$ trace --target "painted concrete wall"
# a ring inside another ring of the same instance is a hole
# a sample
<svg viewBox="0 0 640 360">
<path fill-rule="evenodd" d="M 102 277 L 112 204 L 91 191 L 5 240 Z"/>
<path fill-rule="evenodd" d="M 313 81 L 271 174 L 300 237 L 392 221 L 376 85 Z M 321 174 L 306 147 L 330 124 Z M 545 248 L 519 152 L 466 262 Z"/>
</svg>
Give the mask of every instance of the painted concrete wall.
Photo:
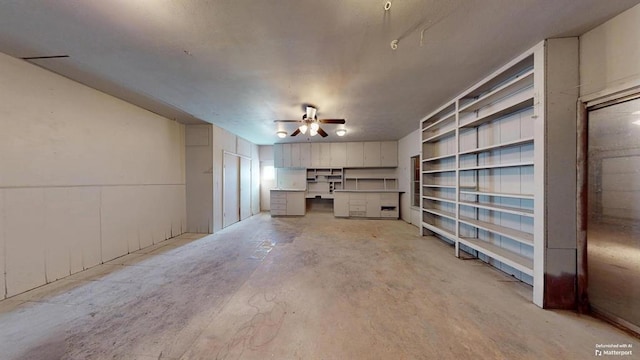
<svg viewBox="0 0 640 360">
<path fill-rule="evenodd" d="M 180 234 L 186 229 L 184 126 L 15 58 L 0 54 L 0 188 L 0 298 L 14 295 Z"/>
<path fill-rule="evenodd" d="M 636 86 L 640 86 L 640 4 L 632 8 L 586 33 L 580 37 L 580 71 L 581 83 L 580 96 L 592 95 L 601 92 L 611 92 Z"/>
<path fill-rule="evenodd" d="M 416 129 L 415 131 L 409 134 L 398 141 L 398 166 L 397 171 L 398 185 L 400 190 L 404 191 L 400 198 L 401 218 L 405 221 L 419 227 L 420 225 L 420 211 L 419 207 L 411 207 L 411 193 L 412 171 L 411 156 L 420 155 L 420 130 Z"/>
</svg>

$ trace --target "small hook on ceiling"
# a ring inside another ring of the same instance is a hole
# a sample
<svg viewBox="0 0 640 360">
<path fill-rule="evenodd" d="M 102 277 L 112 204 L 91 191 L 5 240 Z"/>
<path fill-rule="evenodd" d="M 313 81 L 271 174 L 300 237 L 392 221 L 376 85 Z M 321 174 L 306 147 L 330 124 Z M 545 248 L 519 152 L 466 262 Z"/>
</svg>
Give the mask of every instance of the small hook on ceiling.
<svg viewBox="0 0 640 360">
<path fill-rule="evenodd" d="M 396 38 L 396 40 L 391 41 L 390 45 L 392 50 L 396 50 L 398 47 L 398 42 L 399 42 Z"/>
<path fill-rule="evenodd" d="M 391 1 L 386 1 L 385 6 L 384 4 L 384 9 L 385 11 L 389 11 L 390 9 L 392 4 Z"/>
</svg>

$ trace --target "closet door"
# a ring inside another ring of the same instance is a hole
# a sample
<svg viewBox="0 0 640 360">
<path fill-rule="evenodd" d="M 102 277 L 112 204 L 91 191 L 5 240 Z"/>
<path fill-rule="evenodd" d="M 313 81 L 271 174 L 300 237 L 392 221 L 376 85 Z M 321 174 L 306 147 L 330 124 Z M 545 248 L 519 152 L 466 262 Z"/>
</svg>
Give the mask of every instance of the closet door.
<svg viewBox="0 0 640 360">
<path fill-rule="evenodd" d="M 231 154 L 225 153 L 223 163 L 223 228 L 240 221 L 240 170 L 239 157 Z"/>
<path fill-rule="evenodd" d="M 243 220 L 251 216 L 252 213 L 251 208 L 251 160 L 247 158 L 241 157 L 240 162 L 240 219 Z"/>
</svg>

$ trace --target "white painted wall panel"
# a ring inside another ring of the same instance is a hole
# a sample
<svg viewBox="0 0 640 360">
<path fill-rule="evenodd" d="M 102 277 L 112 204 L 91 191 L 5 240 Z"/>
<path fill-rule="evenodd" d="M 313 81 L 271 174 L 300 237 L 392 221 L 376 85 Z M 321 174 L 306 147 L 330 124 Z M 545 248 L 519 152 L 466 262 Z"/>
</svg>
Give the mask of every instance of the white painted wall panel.
<svg viewBox="0 0 640 360">
<path fill-rule="evenodd" d="M 69 193 L 68 199 L 70 204 L 67 208 L 69 212 L 69 221 L 73 221 L 70 234 L 70 246 L 71 274 L 97 265 L 101 263 L 100 214 L 100 209 L 101 193 L 99 188 L 91 187 L 73 188 Z M 77 263 L 77 253 L 79 250 L 81 254 L 81 267 Z"/>
<path fill-rule="evenodd" d="M 237 146 L 236 153 L 247 157 L 251 157 L 252 153 L 252 143 L 242 138 L 238 137 L 237 138 Z"/>
<path fill-rule="evenodd" d="M 608 92 L 640 85 L 640 35 L 640 5 L 635 6 L 581 36 L 580 41 L 580 95 L 584 96 L 601 92 Z"/>
<path fill-rule="evenodd" d="M 12 296 L 46 283 L 45 253 L 46 235 L 44 231 L 45 218 L 44 203 L 44 190 L 37 188 L 22 188 L 18 189 L 4 189 L 5 229 L 5 247 L 7 296 Z"/>
<path fill-rule="evenodd" d="M 176 236 L 186 232 L 186 202 L 184 201 L 186 194 L 186 190 L 185 186 L 179 185 L 174 185 L 169 187 L 172 189 L 172 204 L 171 209 L 173 210 L 172 225 L 172 236 Z"/>
<path fill-rule="evenodd" d="M 5 232 L 4 219 L 4 190 L 0 188 L 0 299 L 4 299 L 6 297 L 5 268 L 5 243 L 4 236 Z"/>
<path fill-rule="evenodd" d="M 417 129 L 401 139 L 397 143 L 398 165 L 397 169 L 398 189 L 405 192 L 400 195 L 400 213 L 401 219 L 416 226 L 420 226 L 421 222 L 420 209 L 411 207 L 411 191 L 412 171 L 411 156 L 420 155 L 421 147 L 421 143 L 420 138 L 421 134 L 420 129 Z"/>
<path fill-rule="evenodd" d="M 154 186 L 142 186 L 138 190 L 140 197 L 137 207 L 138 238 L 139 248 L 144 248 L 153 244 L 153 227 L 154 227 L 157 215 L 157 210 L 152 208 L 154 204 Z"/>
<path fill-rule="evenodd" d="M 258 214 L 260 211 L 260 201 L 261 197 L 260 192 L 260 150 L 258 145 L 252 144 L 252 150 L 251 175 L 252 199 L 251 197 L 252 214 Z"/>
<path fill-rule="evenodd" d="M 181 183 L 183 176 L 180 172 L 183 153 L 174 145 L 180 144 L 180 125 L 53 74 L 41 69 L 24 71 L 24 64 L 15 64 L 18 60 L 13 59 L 9 61 L 2 61 L 0 76 L 9 86 L 0 87 L 0 95 L 10 106 L 6 107 L 2 119 L 0 163 L 3 169 L 0 186 L 31 186 L 157 183 L 162 182 Z"/>
<path fill-rule="evenodd" d="M 270 145 L 259 145 L 258 147 L 259 153 L 259 157 L 260 161 L 265 161 L 274 160 L 274 146 Z"/>
<path fill-rule="evenodd" d="M 71 188 L 48 188 L 44 190 L 44 220 L 43 239 L 45 243 L 45 256 L 46 274 L 47 282 L 55 281 L 71 274 L 71 266 L 70 248 L 71 242 L 70 225 L 74 221 L 68 218 L 69 203 L 69 193 Z"/>
<path fill-rule="evenodd" d="M 212 135 L 213 130 L 211 125 L 186 125 L 187 134 L 192 134 L 187 138 L 186 149 L 186 184 L 187 222 L 186 231 L 197 233 L 209 233 L 213 231 L 213 158 Z M 188 139 L 201 139 L 197 143 Z"/>
<path fill-rule="evenodd" d="M 7 268 L 7 285 L 13 295 L 126 253 L 179 234 L 184 229 L 185 209 L 185 133 L 182 125 L 22 61 L 0 54 L 0 95 L 3 99 L 3 114 L 0 118 L 0 191 L 3 195 L 4 209 L 12 209 L 2 215 L 3 252 L 0 257 L 9 261 L 0 263 L 1 274 Z M 191 142 L 203 140 L 189 137 Z M 4 289 L 4 277 L 0 287 Z"/>
<path fill-rule="evenodd" d="M 101 193 L 101 224 L 102 252 L 102 261 L 105 262 L 113 259 L 128 253 L 130 242 L 137 241 L 137 228 L 133 226 L 134 222 L 128 220 L 135 218 L 137 211 L 132 209 L 129 202 L 134 199 L 135 193 L 131 187 L 121 186 L 123 187 L 103 187 Z"/>
</svg>

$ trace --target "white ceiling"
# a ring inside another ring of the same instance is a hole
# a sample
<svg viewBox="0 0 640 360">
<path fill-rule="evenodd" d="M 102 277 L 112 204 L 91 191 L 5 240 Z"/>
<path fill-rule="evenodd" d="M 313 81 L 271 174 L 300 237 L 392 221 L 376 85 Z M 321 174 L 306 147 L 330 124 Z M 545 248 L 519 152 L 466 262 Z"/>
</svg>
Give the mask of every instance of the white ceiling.
<svg viewBox="0 0 640 360">
<path fill-rule="evenodd" d="M 36 64 L 170 118 L 187 123 L 203 121 L 213 123 L 257 144 L 283 142 L 274 135 L 279 126 L 292 133 L 296 124 L 274 124 L 273 119 L 297 119 L 302 116 L 302 103 L 316 104 L 320 117 L 347 118 L 348 135 L 339 139 L 334 132 L 338 125 L 322 126 L 331 135 L 322 141 L 398 140 L 417 128 L 421 118 L 493 70 L 545 38 L 579 35 L 640 2 L 636 0 L 394 0 L 389 11 L 384 10 L 385 0 L 218 0 L 58 0 L 5 0 L 0 5 L 0 51 L 16 57 L 70 55 L 61 59 L 31 60 Z M 397 50 L 391 50 L 390 42 L 399 39 Z M 298 136 L 284 141 L 302 141 L 304 137 Z"/>
</svg>

